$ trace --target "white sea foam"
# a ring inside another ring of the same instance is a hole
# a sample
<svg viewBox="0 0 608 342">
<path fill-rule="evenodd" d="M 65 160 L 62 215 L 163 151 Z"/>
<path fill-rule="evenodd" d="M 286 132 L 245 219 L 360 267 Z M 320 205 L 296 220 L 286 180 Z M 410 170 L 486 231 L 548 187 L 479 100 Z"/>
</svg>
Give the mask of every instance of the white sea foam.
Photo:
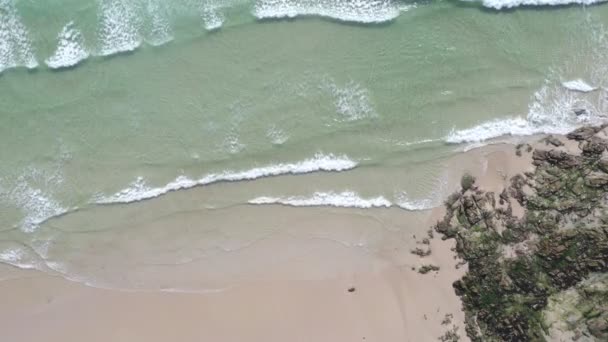
<svg viewBox="0 0 608 342">
<path fill-rule="evenodd" d="M 171 25 L 169 17 L 169 11 L 167 8 L 167 2 L 160 0 L 148 0 L 146 8 L 149 19 L 149 26 L 147 36 L 145 40 L 149 45 L 158 46 L 168 43 L 174 39 Z"/>
<path fill-rule="evenodd" d="M 246 145 L 241 142 L 237 133 L 235 132 L 230 132 L 224 140 L 223 143 L 223 147 L 227 152 L 231 154 L 235 154 L 239 153 L 245 149 Z"/>
<path fill-rule="evenodd" d="M 591 92 L 596 90 L 599 88 L 590 85 L 581 79 L 575 79 L 577 80 L 565 81 L 567 82 L 562 82 L 562 86 L 570 90 L 582 92 Z"/>
<path fill-rule="evenodd" d="M 594 125 L 601 124 L 607 121 L 608 107 L 608 90 L 605 83 L 608 78 L 608 30 L 600 23 L 587 20 L 584 23 L 585 36 L 576 36 L 576 46 L 572 49 L 572 55 L 560 61 L 560 65 L 551 68 L 545 84 L 532 96 L 528 110 L 527 116 L 498 119 L 483 123 L 468 129 L 454 130 L 443 139 L 450 143 L 479 142 L 506 135 L 559 134 L 564 134 L 580 126 L 589 124 Z M 563 76 L 574 72 L 580 76 L 571 81 L 563 82 Z"/>
<path fill-rule="evenodd" d="M 412 199 L 408 197 L 406 193 L 401 193 L 396 196 L 396 205 L 401 208 L 411 211 L 426 210 L 431 209 L 437 206 L 437 204 L 435 200 L 431 198 L 419 199 Z"/>
<path fill-rule="evenodd" d="M 4 262 L 14 263 L 19 261 L 22 257 L 23 253 L 23 249 L 14 248 L 11 248 L 0 251 L 0 260 Z"/>
<path fill-rule="evenodd" d="M 522 6 L 559 6 L 571 4 L 577 4 L 590 5 L 596 3 L 600 3 L 608 0 L 482 0 L 482 3 L 485 7 L 497 9 L 501 9 L 517 7 Z"/>
<path fill-rule="evenodd" d="M 401 146 L 413 146 L 417 145 L 426 144 L 434 142 L 441 141 L 441 139 L 421 139 L 423 140 L 411 141 L 399 141 L 395 143 L 396 145 Z"/>
<path fill-rule="evenodd" d="M 7 208 L 10 216 L 16 215 L 10 224 L 27 233 L 33 232 L 43 223 L 51 218 L 65 213 L 69 210 L 58 198 L 58 191 L 64 183 L 63 168 L 64 163 L 72 157 L 64 145 L 60 144 L 53 162 L 45 167 L 31 166 L 25 168 L 19 176 L 13 179 L 5 178 L 2 185 L 4 190 L 0 192 L 0 207 Z"/>
<path fill-rule="evenodd" d="M 514 117 L 516 118 L 497 119 L 486 122 L 468 129 L 454 130 L 444 139 L 449 143 L 479 142 L 506 135 L 525 135 L 532 134 L 535 132 L 526 119 L 519 117 Z"/>
<path fill-rule="evenodd" d="M 331 80 L 326 80 L 322 86 L 322 89 L 327 89 L 331 94 L 333 98 L 336 111 L 340 116 L 339 121 L 354 121 L 378 116 L 371 101 L 369 91 L 358 83 L 350 81 L 343 86 L 338 86 Z"/>
<path fill-rule="evenodd" d="M 316 16 L 325 17 L 348 22 L 373 23 L 379 23 L 393 20 L 399 16 L 400 12 L 408 9 L 410 7 L 400 6 L 397 1 L 391 0 L 258 0 L 254 6 L 253 13 L 255 17 L 259 19 L 280 18 L 293 18 L 299 16 Z"/>
<path fill-rule="evenodd" d="M 13 0 L 0 0 L 0 74 L 6 69 L 23 66 L 31 69 L 37 67 L 38 65 L 32 45 L 29 38 L 29 34 L 28 30 L 22 21 L 14 5 Z"/>
<path fill-rule="evenodd" d="M 276 204 L 292 206 L 330 206 L 337 207 L 360 208 L 391 207 L 393 204 L 384 197 L 380 196 L 369 198 L 364 198 L 352 191 L 345 191 L 340 193 L 332 192 L 316 192 L 310 196 L 273 197 L 259 197 L 248 201 L 248 203 L 261 205 Z"/>
<path fill-rule="evenodd" d="M 201 16 L 202 16 L 203 24 L 206 30 L 211 31 L 221 28 L 225 20 L 224 16 L 218 9 L 212 8 L 203 8 Z"/>
<path fill-rule="evenodd" d="M 274 204 L 299 207 L 326 206 L 348 208 L 361 208 L 359 209 L 398 207 L 410 211 L 427 210 L 435 207 L 436 205 L 432 199 L 427 199 L 411 200 L 404 192 L 398 195 L 394 203 L 382 196 L 378 196 L 366 198 L 353 191 L 336 192 L 330 191 L 328 192 L 316 192 L 309 196 L 299 196 L 277 197 L 261 196 L 248 201 L 249 204 L 260 205 L 272 205 Z"/>
<path fill-rule="evenodd" d="M 58 40 L 58 45 L 53 55 L 44 62 L 51 68 L 56 69 L 74 66 L 89 57 L 89 53 L 86 48 L 84 38 L 81 32 L 75 28 L 74 22 L 72 21 L 63 27 L 57 38 Z"/>
<path fill-rule="evenodd" d="M 453 130 L 443 139 L 449 143 L 480 142 L 506 135 L 561 134 L 565 134 L 581 125 L 592 124 L 600 124 L 606 120 L 604 111 L 606 103 L 606 94 L 601 94 L 594 100 L 586 97 L 585 93 L 564 88 L 561 84 L 547 84 L 534 94 L 534 98 L 529 107 L 527 118 L 516 117 L 492 120 L 467 129 Z M 577 115 L 577 110 L 583 110 L 581 114 Z"/>
<path fill-rule="evenodd" d="M 434 208 L 441 205 L 448 190 L 448 175 L 449 171 L 447 168 L 433 183 L 429 192 L 428 190 L 423 198 L 413 198 L 405 191 L 397 192 L 394 196 L 394 201 L 395 205 L 403 209 L 412 211 L 427 210 Z"/>
<path fill-rule="evenodd" d="M 24 269 L 37 269 L 39 265 L 39 261 L 33 253 L 24 246 L 13 242 L 6 242 L 1 244 L 0 245 L 0 262 L 8 264 Z"/>
<path fill-rule="evenodd" d="M 317 154 L 312 158 L 293 163 L 283 163 L 254 168 L 243 171 L 227 171 L 219 173 L 210 174 L 199 179 L 193 179 L 183 176 L 179 177 L 162 187 L 152 187 L 146 184 L 145 180 L 140 177 L 125 189 L 109 196 L 97 196 L 93 201 L 98 204 L 125 203 L 139 201 L 156 197 L 174 191 L 220 182 L 228 182 L 253 180 L 258 178 L 292 174 L 301 174 L 322 171 L 343 171 L 355 168 L 358 163 L 345 156 L 338 156 L 321 154 Z"/>
<path fill-rule="evenodd" d="M 136 49 L 141 45 L 142 39 L 140 31 L 141 21 L 136 12 L 135 6 L 130 2 L 119 0 L 103 0 L 100 2 L 99 15 L 99 20 L 98 39 L 101 45 L 99 55 L 106 56 L 122 52 L 132 51 Z"/>
<path fill-rule="evenodd" d="M 274 145 L 283 145 L 289 138 L 289 136 L 282 130 L 275 125 L 272 125 L 267 131 L 266 135 Z"/>
<path fill-rule="evenodd" d="M 17 205 L 24 214 L 21 224 L 21 230 L 28 233 L 35 231 L 39 225 L 51 218 L 65 213 L 69 210 L 65 208 L 49 194 L 38 188 L 33 187 L 26 182 L 21 181 L 12 191 L 9 196 L 12 203 Z"/>
</svg>

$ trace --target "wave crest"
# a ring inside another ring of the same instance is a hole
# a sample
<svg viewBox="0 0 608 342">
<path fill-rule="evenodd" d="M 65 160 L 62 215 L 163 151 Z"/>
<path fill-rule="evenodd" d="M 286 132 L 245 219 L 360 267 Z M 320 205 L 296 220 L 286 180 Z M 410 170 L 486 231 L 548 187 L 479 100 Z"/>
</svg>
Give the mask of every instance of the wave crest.
<svg viewBox="0 0 608 342">
<path fill-rule="evenodd" d="M 139 47 L 142 39 L 139 30 L 140 25 L 137 14 L 134 7 L 126 2 L 118 0 L 105 0 L 100 3 L 99 16 L 100 15 L 98 36 L 101 46 L 100 51 L 100 55 L 107 56 L 123 52 L 133 51 Z"/>
<path fill-rule="evenodd" d="M 248 201 L 249 204 L 260 205 L 270 205 L 274 204 L 298 207 L 326 206 L 346 208 L 357 208 L 361 209 L 398 207 L 410 211 L 426 210 L 434 208 L 436 205 L 432 199 L 421 199 L 415 200 L 408 198 L 405 193 L 400 193 L 397 197 L 394 203 L 382 196 L 378 196 L 366 198 L 361 196 L 356 192 L 347 190 L 342 192 L 336 192 L 332 191 L 326 192 L 316 192 L 309 196 L 300 196 L 278 197 L 261 196 Z"/>
<path fill-rule="evenodd" d="M 327 155 L 318 153 L 312 158 L 293 163 L 283 163 L 254 168 L 243 171 L 227 171 L 207 175 L 199 179 L 192 179 L 185 176 L 181 176 L 162 187 L 151 187 L 147 185 L 144 179 L 140 177 L 132 183 L 129 187 L 109 196 L 99 196 L 93 200 L 96 204 L 128 203 L 144 200 L 160 196 L 169 192 L 174 191 L 191 188 L 196 186 L 207 185 L 219 182 L 229 182 L 253 180 L 258 178 L 292 174 L 302 174 L 322 171 L 329 172 L 333 172 L 349 170 L 356 167 L 358 163 L 345 156 L 335 156 L 331 154 Z"/>
<path fill-rule="evenodd" d="M 596 90 L 599 88 L 589 85 L 588 83 L 581 79 L 575 79 L 577 80 L 565 81 L 567 82 L 562 82 L 562 86 L 570 90 L 582 92 L 586 93 L 587 92 L 591 92 Z"/>
<path fill-rule="evenodd" d="M 174 39 L 172 29 L 169 18 L 169 11 L 165 2 L 161 0 L 149 0 L 146 8 L 149 19 L 148 22 L 148 37 L 146 38 L 146 42 L 153 46 L 159 46 L 168 43 Z"/>
<path fill-rule="evenodd" d="M 74 66 L 89 57 L 89 52 L 86 50 L 84 37 L 80 31 L 76 29 L 73 20 L 63 27 L 62 31 L 58 34 L 58 44 L 54 54 L 45 61 L 45 62 L 49 67 L 54 69 L 63 68 Z"/>
<path fill-rule="evenodd" d="M 31 42 L 29 38 L 29 33 L 26 27 L 23 23 L 12 0 L 0 0 L 0 73 L 7 69 L 23 66 L 30 69 L 36 68 L 38 65 Z"/>
<path fill-rule="evenodd" d="M 361 209 L 380 207 L 391 207 L 393 204 L 388 200 L 381 196 L 370 198 L 363 198 L 353 191 L 345 191 L 340 193 L 332 192 L 316 192 L 310 196 L 271 197 L 262 196 L 248 201 L 249 204 L 256 204 L 260 205 L 265 204 L 276 204 L 299 207 L 320 206 L 327 206 L 351 208 L 363 208 Z"/>
<path fill-rule="evenodd" d="M 569 90 L 559 86 L 550 86 L 546 85 L 533 95 L 535 99 L 529 107 L 527 118 L 519 117 L 492 120 L 467 129 L 459 130 L 452 130 L 445 138 L 445 142 L 452 143 L 480 142 L 503 136 L 512 135 L 521 136 L 537 134 L 565 134 L 580 126 L 589 124 L 593 125 L 600 124 L 606 120 L 602 110 L 606 95 L 604 90 L 598 97 L 600 103 L 597 106 L 585 99 L 580 97 L 581 92 Z"/>
<path fill-rule="evenodd" d="M 565 134 L 583 125 L 598 125 L 607 121 L 608 105 L 608 88 L 606 84 L 608 73 L 608 42 L 606 38 L 608 31 L 602 24 L 586 20 L 584 29 L 591 33 L 584 37 L 577 37 L 577 47 L 572 49 L 573 54 L 562 62 L 560 66 L 551 69 L 545 83 L 532 96 L 526 117 L 515 117 L 492 120 L 463 130 L 453 130 L 443 139 L 449 143 L 480 142 L 501 136 L 510 135 L 557 134 Z M 570 74 L 572 70 L 576 70 L 581 77 L 564 82 L 564 75 Z"/>
<path fill-rule="evenodd" d="M 349 22 L 372 23 L 379 23 L 391 21 L 398 17 L 401 11 L 407 8 L 401 8 L 396 1 L 390 0 L 352 0 L 348 1 L 340 0 L 259 0 L 254 4 L 253 15 L 259 19 L 269 19 L 292 18 L 300 16 L 319 16 Z"/>
<path fill-rule="evenodd" d="M 572 4 L 576 4 L 589 5 L 604 2 L 608 0 L 483 0 L 482 2 L 483 6 L 499 10 L 504 9 L 512 8 L 522 6 L 560 6 Z"/>
</svg>

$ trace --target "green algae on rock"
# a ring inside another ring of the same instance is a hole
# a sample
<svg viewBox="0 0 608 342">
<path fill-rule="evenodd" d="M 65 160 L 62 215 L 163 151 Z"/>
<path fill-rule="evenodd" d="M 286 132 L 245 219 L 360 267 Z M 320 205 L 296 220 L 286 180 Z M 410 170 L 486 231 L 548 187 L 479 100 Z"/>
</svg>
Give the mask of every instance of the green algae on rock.
<svg viewBox="0 0 608 342">
<path fill-rule="evenodd" d="M 474 341 L 545 341 L 559 331 L 572 337 L 590 341 L 604 341 L 608 336 L 608 276 L 608 198 L 608 159 L 604 159 L 608 141 L 600 137 L 600 133 L 606 126 L 580 128 L 567 135 L 568 139 L 578 142 L 578 151 L 569 151 L 554 137 L 544 140 L 551 149 L 536 148 L 531 156 L 536 171 L 512 177 L 509 188 L 503 190 L 498 197 L 475 186 L 475 180 L 469 175 L 463 176 L 461 192 L 451 195 L 445 203 L 447 211 L 444 218 L 434 228 L 445 239 L 455 239 L 458 256 L 468 263 L 468 273 L 452 285 L 463 302 L 467 335 Z M 525 214 L 521 218 L 513 215 L 513 205 L 522 205 Z"/>
</svg>

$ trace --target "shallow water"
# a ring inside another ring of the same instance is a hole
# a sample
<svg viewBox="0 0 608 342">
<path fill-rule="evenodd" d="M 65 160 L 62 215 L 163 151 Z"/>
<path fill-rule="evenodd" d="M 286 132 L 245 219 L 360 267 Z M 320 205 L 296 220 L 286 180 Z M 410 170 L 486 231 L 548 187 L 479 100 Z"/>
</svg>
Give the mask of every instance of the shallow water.
<svg viewBox="0 0 608 342">
<path fill-rule="evenodd" d="M 487 7 L 511 7 L 519 2 L 416 2 L 373 0 L 339 1 L 335 0 L 187 1 L 36 1 L 0 0 L 0 241 L 0 260 L 23 267 L 45 268 L 46 249 L 58 240 L 66 252 L 83 241 L 65 235 L 106 229 L 105 222 L 114 221 L 106 205 L 128 212 L 135 202 L 203 186 L 218 195 L 194 198 L 206 208 L 222 208 L 249 203 L 274 202 L 292 205 L 322 205 L 422 210 L 437 205 L 450 190 L 445 185 L 450 172 L 444 169 L 445 158 L 465 149 L 467 144 L 483 142 L 504 135 L 526 135 L 545 132 L 562 133 L 584 123 L 601 121 L 606 110 L 607 31 L 602 25 L 608 15 L 608 6 L 540 6 L 497 11 Z M 586 93 L 565 87 L 561 83 L 579 80 L 595 90 Z M 166 213 L 178 215 L 183 208 L 173 203 Z M 99 239 L 125 239 L 109 232 Z M 587 113 L 578 117 L 573 110 L 585 108 Z M 130 226 L 126 218 L 114 228 Z M 65 261 L 55 255 L 54 264 Z"/>
</svg>

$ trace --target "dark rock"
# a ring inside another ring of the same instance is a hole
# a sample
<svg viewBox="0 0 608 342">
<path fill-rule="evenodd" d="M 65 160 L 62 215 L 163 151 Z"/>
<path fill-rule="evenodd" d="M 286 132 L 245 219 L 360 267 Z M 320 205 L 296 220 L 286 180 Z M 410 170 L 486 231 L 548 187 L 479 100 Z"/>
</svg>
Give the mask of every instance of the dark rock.
<svg viewBox="0 0 608 342">
<path fill-rule="evenodd" d="M 553 150 L 543 150 L 535 149 L 532 156 L 534 165 L 539 166 L 546 163 L 559 166 L 565 168 L 570 168 L 574 167 L 579 166 L 582 161 L 580 157 L 569 154 L 563 151 Z"/>
<path fill-rule="evenodd" d="M 466 274 L 452 285 L 463 303 L 466 331 L 472 341 L 545 341 L 547 333 L 543 314 L 550 297 L 567 289 L 575 288 L 591 275 L 608 272 L 608 227 L 600 221 L 608 206 L 608 159 L 599 159 L 608 143 L 595 134 L 602 128 L 585 127 L 568 134 L 569 139 L 578 140 L 582 155 L 555 149 L 560 143 L 547 139 L 548 150 L 534 150 L 532 154 L 534 172 L 512 177 L 509 186 L 499 194 L 499 201 L 509 207 L 494 207 L 494 195 L 473 186 L 448 202 L 445 218 L 434 227 L 442 235 L 442 239 L 455 239 L 455 249 L 459 258 L 468 265 Z M 594 336 L 599 340 L 608 340 L 607 330 L 608 305 L 599 301 L 574 328 Z M 524 219 L 513 217 L 509 196 L 514 197 L 524 208 Z M 430 272 L 431 264 L 418 269 L 422 273 Z M 519 244 L 514 253 L 502 254 L 513 248 L 513 244 Z M 586 294 L 580 298 L 598 298 L 591 294 Z M 525 144 L 517 147 L 520 151 Z"/>
<path fill-rule="evenodd" d="M 508 194 L 506 189 L 502 189 L 504 190 L 499 194 L 500 204 L 508 203 Z"/>
<path fill-rule="evenodd" d="M 608 159 L 600 159 L 598 162 L 598 167 L 604 172 L 608 173 Z"/>
<path fill-rule="evenodd" d="M 586 176 L 585 183 L 588 186 L 595 188 L 602 187 L 606 185 L 608 185 L 608 174 L 599 172 L 592 172 Z"/>
<path fill-rule="evenodd" d="M 603 338 L 608 339 L 608 317 L 599 317 L 591 320 L 587 323 L 589 331 L 592 335 L 598 338 Z"/>
<path fill-rule="evenodd" d="M 418 247 L 414 248 L 416 249 L 411 250 L 411 253 L 417 255 L 421 257 L 425 257 L 430 255 L 432 252 L 430 248 L 428 248 L 425 250 Z"/>
<path fill-rule="evenodd" d="M 574 109 L 574 112 L 576 116 L 584 115 L 588 114 L 588 111 L 585 109 Z"/>
<path fill-rule="evenodd" d="M 495 208 L 496 206 L 496 198 L 494 193 L 492 192 L 487 192 L 485 195 L 485 200 L 490 204 L 492 208 Z"/>
<path fill-rule="evenodd" d="M 515 154 L 518 156 L 522 156 L 522 152 L 521 150 L 524 146 L 524 144 L 520 143 L 515 146 Z"/>
<path fill-rule="evenodd" d="M 351 293 L 356 291 L 355 287 L 349 287 L 347 291 Z"/>
<path fill-rule="evenodd" d="M 542 162 L 547 160 L 549 151 L 548 150 L 544 150 L 536 149 L 533 153 L 532 158 L 533 160 Z"/>
<path fill-rule="evenodd" d="M 476 180 L 473 176 L 467 173 L 466 173 L 462 176 L 461 181 L 461 185 L 463 193 L 464 192 L 471 189 L 473 186 Z"/>
<path fill-rule="evenodd" d="M 545 144 L 550 145 L 557 147 L 565 145 L 558 139 L 551 135 L 548 135 L 544 140 Z"/>
<path fill-rule="evenodd" d="M 607 148 L 608 142 L 598 137 L 593 136 L 587 140 L 580 142 L 579 147 L 585 155 L 600 155 Z"/>
<path fill-rule="evenodd" d="M 567 134 L 567 138 L 572 140 L 581 141 L 589 139 L 602 129 L 600 128 L 588 126 L 586 126 L 577 129 L 572 132 Z"/>
<path fill-rule="evenodd" d="M 418 272 L 422 274 L 425 274 L 432 271 L 438 271 L 441 269 L 437 266 L 433 265 L 423 265 L 423 266 L 419 268 Z"/>
<path fill-rule="evenodd" d="M 462 196 L 460 192 L 455 192 L 448 196 L 447 200 L 444 203 L 448 211 L 453 211 L 454 209 L 454 205 L 460 200 L 461 196 Z"/>
</svg>

